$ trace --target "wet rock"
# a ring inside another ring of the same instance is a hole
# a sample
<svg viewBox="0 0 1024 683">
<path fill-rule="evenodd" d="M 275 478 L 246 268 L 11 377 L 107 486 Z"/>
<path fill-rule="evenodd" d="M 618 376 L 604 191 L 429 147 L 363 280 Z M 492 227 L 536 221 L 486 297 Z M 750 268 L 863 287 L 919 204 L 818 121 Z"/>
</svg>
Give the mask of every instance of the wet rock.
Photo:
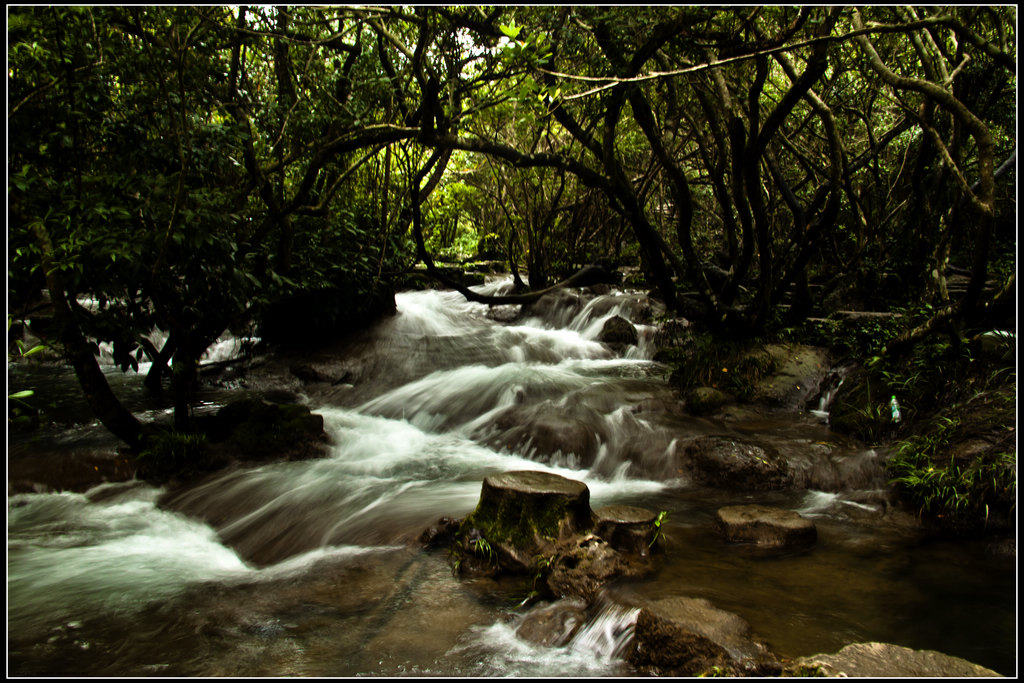
<svg viewBox="0 0 1024 683">
<path fill-rule="evenodd" d="M 594 510 L 595 533 L 609 543 L 614 549 L 624 552 L 646 555 L 656 540 L 657 529 L 654 525 L 659 515 L 644 508 L 620 505 L 613 505 Z"/>
<path fill-rule="evenodd" d="M 831 365 L 826 349 L 804 345 L 790 344 L 767 345 L 761 353 L 767 353 L 770 357 L 775 370 L 755 384 L 753 400 L 775 407 L 790 409 L 799 409 L 804 407 L 810 398 L 819 395 L 821 385 L 829 373 Z"/>
<path fill-rule="evenodd" d="M 813 544 L 817 538 L 817 532 L 814 523 L 793 511 L 761 505 L 742 505 L 725 507 L 718 510 L 716 516 L 716 525 L 727 541 L 734 542 L 754 543 L 760 545 L 776 547 L 795 547 Z"/>
<path fill-rule="evenodd" d="M 459 528 L 463 520 L 452 519 L 447 517 L 441 517 L 438 522 L 422 532 L 418 540 L 424 547 L 429 549 L 446 547 L 451 545 L 455 540 Z"/>
<path fill-rule="evenodd" d="M 795 668 L 803 671 L 816 670 L 823 676 L 869 677 L 897 678 L 902 677 L 966 677 L 1001 676 L 997 672 L 959 658 L 928 650 L 915 650 L 887 643 L 872 642 L 850 644 L 834 654 L 821 654 L 798 659 Z"/>
<path fill-rule="evenodd" d="M 349 381 L 351 373 L 345 367 L 339 367 L 336 363 L 311 361 L 294 362 L 289 369 L 292 374 L 304 382 L 309 383 L 324 383 L 334 385 Z"/>
<path fill-rule="evenodd" d="M 557 548 L 545 577 L 547 587 L 551 594 L 560 597 L 576 596 L 590 602 L 596 599 L 602 587 L 613 580 L 622 577 L 642 577 L 651 571 L 650 562 L 638 561 L 636 556 L 630 557 L 618 551 L 603 539 L 593 534 L 588 534 L 570 542 L 564 542 Z"/>
<path fill-rule="evenodd" d="M 698 415 L 705 415 L 713 413 L 729 403 L 730 399 L 728 395 L 718 389 L 710 387 L 696 387 L 688 391 L 685 399 L 687 408 L 691 414 Z"/>
<path fill-rule="evenodd" d="M 612 348 L 619 351 L 623 350 L 629 346 L 637 344 L 638 336 L 636 329 L 628 320 L 619 316 L 614 316 L 606 321 L 598 337 L 598 341 L 608 344 Z"/>
<path fill-rule="evenodd" d="M 580 418 L 573 415 L 573 409 L 559 409 L 544 403 L 544 411 L 515 406 L 500 414 L 493 423 L 495 431 L 483 440 L 491 447 L 531 455 L 537 459 L 552 460 L 556 455 L 577 457 L 574 466 L 589 467 L 593 462 L 599 447 L 599 434 L 593 425 L 600 423 L 596 420 L 584 420 L 585 412 L 579 408 Z"/>
<path fill-rule="evenodd" d="M 737 675 L 770 675 L 782 669 L 776 659 L 764 646 L 753 639 L 749 624 L 739 616 L 719 609 L 705 599 L 678 597 L 656 601 L 642 608 L 637 617 L 633 643 L 627 659 L 642 672 L 658 676 Z"/>
<path fill-rule="evenodd" d="M 307 406 L 288 404 L 272 404 L 259 399 L 248 398 L 230 403 L 219 410 L 207 429 L 207 433 L 214 449 L 223 455 L 245 461 L 274 459 L 295 460 L 324 456 L 329 448 L 322 415 L 311 412 Z"/>
<path fill-rule="evenodd" d="M 497 305 L 491 306 L 485 314 L 487 318 L 497 322 L 510 323 L 519 320 L 522 314 L 522 305 L 514 304 L 507 304 L 505 305 Z"/>
<path fill-rule="evenodd" d="M 793 483 L 786 461 L 775 452 L 757 445 L 719 436 L 707 436 L 696 439 L 688 444 L 683 451 L 687 467 L 696 483 L 722 488 L 746 490 L 777 490 L 786 488 Z"/>
<path fill-rule="evenodd" d="M 567 644 L 586 620 L 587 612 L 587 602 L 577 597 L 570 597 L 551 603 L 542 603 L 527 613 L 515 632 L 519 638 L 543 647 L 560 647 Z"/>
</svg>

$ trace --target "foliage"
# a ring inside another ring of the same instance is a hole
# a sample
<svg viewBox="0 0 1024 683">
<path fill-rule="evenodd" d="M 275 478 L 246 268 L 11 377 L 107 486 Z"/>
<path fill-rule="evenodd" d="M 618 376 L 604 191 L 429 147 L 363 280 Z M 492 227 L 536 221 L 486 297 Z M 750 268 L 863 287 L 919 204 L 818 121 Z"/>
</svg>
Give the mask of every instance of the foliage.
<svg viewBox="0 0 1024 683">
<path fill-rule="evenodd" d="M 649 547 L 653 547 L 662 535 L 662 527 L 668 516 L 668 511 L 663 510 L 658 513 L 656 518 L 652 524 L 654 531 Z"/>
<path fill-rule="evenodd" d="M 679 388 L 686 389 L 693 387 L 706 386 L 732 392 L 742 401 L 752 398 L 755 385 L 775 369 L 775 361 L 771 354 L 764 350 L 756 339 L 732 339 L 709 333 L 694 336 L 684 352 L 675 355 L 670 381 Z"/>
<path fill-rule="evenodd" d="M 897 443 L 894 448 L 894 455 L 887 465 L 893 481 L 917 508 L 922 516 L 942 522 L 946 527 L 975 529 L 975 525 L 987 525 L 997 509 L 1000 515 L 1012 516 L 1016 498 L 1016 458 L 1014 452 L 1000 452 L 963 462 L 946 455 L 959 425 L 956 419 L 940 420 L 926 433 L 910 437 Z"/>
<path fill-rule="evenodd" d="M 140 469 L 147 475 L 163 475 L 179 472 L 198 463 L 206 450 L 207 438 L 203 433 L 184 433 L 173 430 L 162 430 L 152 434 L 137 457 L 140 462 Z"/>
<path fill-rule="evenodd" d="M 969 327 L 998 328 L 989 277 L 1012 278 L 1016 243 L 1015 170 L 1001 165 L 1016 149 L 1015 7 L 586 7 L 250 6 L 62 7 L 24 6 L 9 10 L 9 296 L 15 308 L 29 309 L 46 286 L 69 308 L 57 331 L 64 340 L 112 343 L 116 363 L 126 371 L 148 356 L 158 376 L 173 348 L 176 425 L 190 430 L 196 359 L 226 328 L 299 326 L 316 316 L 281 317 L 281 310 L 324 311 L 326 335 L 386 307 L 392 280 L 432 253 L 449 258 L 469 256 L 480 243 L 507 259 L 511 271 L 527 270 L 533 289 L 598 258 L 641 266 L 643 280 L 673 313 L 700 320 L 731 341 L 762 333 L 783 315 L 828 315 L 831 285 L 848 280 L 861 306 L 914 307 L 913 321 L 948 320 L 957 336 Z M 851 325 L 829 322 L 813 332 L 868 360 L 895 330 L 882 320 Z M 705 365 L 729 371 L 697 379 L 745 392 L 758 367 L 741 370 L 706 350 Z M 167 355 L 145 343 L 154 326 L 170 333 Z M 408 233 L 414 214 L 425 217 L 421 254 Z"/>
</svg>

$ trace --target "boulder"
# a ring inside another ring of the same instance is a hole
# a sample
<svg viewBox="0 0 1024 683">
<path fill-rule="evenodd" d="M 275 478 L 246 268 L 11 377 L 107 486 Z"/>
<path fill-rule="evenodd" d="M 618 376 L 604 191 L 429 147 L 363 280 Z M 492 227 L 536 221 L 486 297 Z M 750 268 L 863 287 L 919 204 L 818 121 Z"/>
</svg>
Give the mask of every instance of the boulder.
<svg viewBox="0 0 1024 683">
<path fill-rule="evenodd" d="M 754 490 L 778 490 L 792 486 L 792 478 L 786 461 L 777 453 L 757 445 L 719 436 L 698 437 L 683 448 L 684 463 L 696 483 L 727 489 Z"/>
<path fill-rule="evenodd" d="M 929 650 L 916 650 L 888 643 L 871 642 L 848 645 L 834 654 L 820 654 L 798 659 L 795 667 L 787 667 L 788 672 L 791 668 L 798 673 L 811 671 L 824 676 L 897 678 L 906 677 L 968 677 L 1001 676 L 997 672 L 956 657 Z"/>
<path fill-rule="evenodd" d="M 730 401 L 729 396 L 723 392 L 715 388 L 701 386 L 703 387 L 696 387 L 688 391 L 685 399 L 687 409 L 691 414 L 698 415 L 705 415 L 713 413 L 721 408 Z"/>
<path fill-rule="evenodd" d="M 248 398 L 229 403 L 219 410 L 206 431 L 214 448 L 230 457 L 244 461 L 255 461 L 272 459 L 295 460 L 324 456 L 327 452 L 329 441 L 325 431 L 323 417 L 303 405 L 270 403 L 254 398 Z"/>
<path fill-rule="evenodd" d="M 776 659 L 764 646 L 753 639 L 749 624 L 739 616 L 719 609 L 705 599 L 677 597 L 658 600 L 643 607 L 637 617 L 633 642 L 627 659 L 643 673 L 660 676 L 737 675 L 770 675 L 782 669 Z"/>
<path fill-rule="evenodd" d="M 774 369 L 769 375 L 756 382 L 753 393 L 753 400 L 770 406 L 788 409 L 802 409 L 810 399 L 820 393 L 820 386 L 829 373 L 831 365 L 826 350 L 818 347 L 794 344 L 776 344 L 766 346 L 764 352 L 770 355 Z"/>
<path fill-rule="evenodd" d="M 613 316 L 607 320 L 598 336 L 598 341 L 605 343 L 614 349 L 620 351 L 631 345 L 637 344 L 638 338 L 638 334 L 636 328 L 627 320 L 619 316 Z"/>
<path fill-rule="evenodd" d="M 814 523 L 793 511 L 761 505 L 740 505 L 724 507 L 718 510 L 716 516 L 716 525 L 727 541 L 748 543 L 776 547 L 792 547 L 813 544 L 817 538 L 817 531 Z"/>
</svg>

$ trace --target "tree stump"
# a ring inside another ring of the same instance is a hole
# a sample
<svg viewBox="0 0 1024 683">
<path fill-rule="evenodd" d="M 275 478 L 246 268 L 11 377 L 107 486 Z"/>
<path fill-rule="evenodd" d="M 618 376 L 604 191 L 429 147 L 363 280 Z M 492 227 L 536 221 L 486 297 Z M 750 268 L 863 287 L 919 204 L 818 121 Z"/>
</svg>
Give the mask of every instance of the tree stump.
<svg viewBox="0 0 1024 683">
<path fill-rule="evenodd" d="M 657 530 L 654 524 L 657 519 L 657 514 L 644 508 L 621 505 L 613 505 L 594 510 L 595 526 L 595 533 L 617 550 L 630 553 L 647 554 L 656 539 Z"/>
<path fill-rule="evenodd" d="M 485 477 L 477 508 L 462 524 L 459 534 L 465 554 L 487 560 L 506 570 L 522 572 L 534 570 L 536 556 L 553 552 L 554 544 L 592 527 L 592 514 L 589 503 L 589 490 L 584 483 L 549 473 L 536 471 L 513 471 Z"/>
</svg>

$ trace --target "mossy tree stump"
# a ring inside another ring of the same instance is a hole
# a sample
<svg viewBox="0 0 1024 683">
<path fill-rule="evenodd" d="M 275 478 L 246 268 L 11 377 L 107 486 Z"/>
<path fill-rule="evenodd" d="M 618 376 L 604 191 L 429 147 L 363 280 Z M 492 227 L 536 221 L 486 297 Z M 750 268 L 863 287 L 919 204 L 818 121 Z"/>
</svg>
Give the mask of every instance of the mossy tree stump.
<svg viewBox="0 0 1024 683">
<path fill-rule="evenodd" d="M 478 507 L 460 526 L 459 539 L 464 559 L 472 558 L 505 570 L 523 572 L 533 570 L 537 557 L 552 552 L 557 541 L 592 528 L 589 490 L 585 484 L 550 473 L 537 471 L 513 471 L 489 476 L 484 479 Z"/>
</svg>

